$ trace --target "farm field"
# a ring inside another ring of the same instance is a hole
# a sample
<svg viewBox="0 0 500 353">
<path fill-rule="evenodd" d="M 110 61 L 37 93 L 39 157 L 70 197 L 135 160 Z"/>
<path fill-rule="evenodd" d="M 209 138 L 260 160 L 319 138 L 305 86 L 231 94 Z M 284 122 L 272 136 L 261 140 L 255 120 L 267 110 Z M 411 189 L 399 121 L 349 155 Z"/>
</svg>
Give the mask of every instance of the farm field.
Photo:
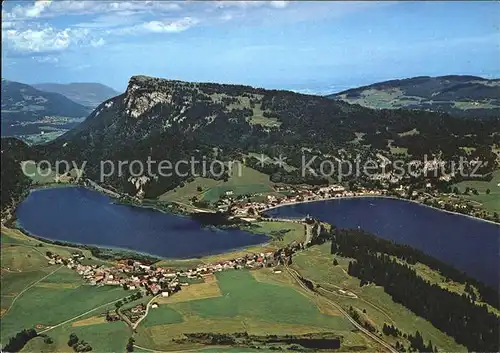
<svg viewBox="0 0 500 353">
<path fill-rule="evenodd" d="M 492 212 L 500 213 L 500 170 L 496 170 L 493 174 L 492 180 L 488 182 L 486 181 L 463 181 L 452 186 L 457 187 L 462 194 L 466 189 L 467 187 L 476 189 L 478 192 L 478 196 L 471 193 L 469 195 L 461 195 L 461 197 L 476 201 L 482 204 L 484 208 Z M 489 188 L 490 192 L 488 195 L 485 191 Z"/>
<path fill-rule="evenodd" d="M 323 303 L 319 303 L 292 285 L 292 280 L 285 274 L 273 274 L 271 270 L 265 268 L 266 273 L 257 280 L 254 274 L 262 271 L 233 270 L 218 272 L 215 279 L 208 282 L 210 287 L 218 286 L 219 293 L 212 289 L 209 298 L 206 294 L 208 286 L 204 286 L 204 290 L 196 289 L 197 284 L 190 286 L 193 291 L 181 299 L 181 292 L 176 300 L 175 297 L 158 299 L 159 308 L 150 310 L 150 314 L 138 328 L 136 344 L 144 348 L 164 350 L 179 348 L 178 344 L 172 343 L 172 338 L 181 338 L 183 333 L 192 332 L 219 332 L 223 333 L 246 332 L 259 335 L 276 334 L 298 334 L 316 332 L 333 332 L 345 335 L 346 344 L 366 346 L 369 344 L 364 337 L 352 332 L 353 326 L 333 308 L 327 309 Z M 183 349 L 197 348 L 196 344 L 186 344 Z"/>
<path fill-rule="evenodd" d="M 330 254 L 330 244 L 326 243 L 319 246 L 312 247 L 298 254 L 294 258 L 292 267 L 305 277 L 320 285 L 325 290 L 320 290 L 322 294 L 335 301 L 347 309 L 350 305 L 361 312 L 366 311 L 365 315 L 380 331 L 385 323 L 394 324 L 404 332 L 413 334 L 418 330 L 422 335 L 425 341 L 431 340 L 441 351 L 466 351 L 466 348 L 458 344 L 450 337 L 440 331 L 427 321 L 417 316 L 400 304 L 394 303 L 391 297 L 384 292 L 383 288 L 373 285 L 359 286 L 360 280 L 347 274 L 347 270 L 350 259 Z M 355 294 L 358 298 L 345 295 L 338 289 Z M 333 260 L 334 256 L 340 265 L 334 267 Z M 392 337 L 384 337 L 388 342 L 392 342 Z"/>
</svg>

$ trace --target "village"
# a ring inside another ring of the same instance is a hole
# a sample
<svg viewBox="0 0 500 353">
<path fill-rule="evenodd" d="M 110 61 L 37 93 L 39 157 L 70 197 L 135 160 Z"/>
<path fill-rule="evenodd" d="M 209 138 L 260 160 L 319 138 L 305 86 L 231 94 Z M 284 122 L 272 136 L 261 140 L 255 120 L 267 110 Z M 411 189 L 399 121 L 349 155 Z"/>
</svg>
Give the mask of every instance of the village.
<svg viewBox="0 0 500 353">
<path fill-rule="evenodd" d="M 261 253 L 252 253 L 232 259 L 208 264 L 202 264 L 188 270 L 177 270 L 165 267 L 144 264 L 138 261 L 129 260 L 121 261 L 112 266 L 83 264 L 86 259 L 82 253 L 74 252 L 71 257 L 65 258 L 50 252 L 45 253 L 50 265 L 60 264 L 77 272 L 90 286 L 121 286 L 124 290 L 133 291 L 138 294 L 132 294 L 129 299 L 131 301 L 139 299 L 144 295 L 155 297 L 169 297 L 194 281 L 199 280 L 203 281 L 205 277 L 212 277 L 214 273 L 226 270 L 273 268 L 275 273 L 281 273 L 277 266 L 290 263 L 292 254 L 305 248 L 305 244 L 301 242 L 291 244 L 282 249 Z M 132 326 L 143 318 L 147 313 L 147 305 L 140 304 L 122 311 L 109 311 L 105 314 L 107 322 L 122 319 Z M 151 302 L 151 308 L 157 308 L 158 304 Z M 120 301 L 117 309 L 124 303 Z"/>
<path fill-rule="evenodd" d="M 489 215 L 483 210 L 474 205 L 473 201 L 457 197 L 455 193 L 445 193 L 435 190 L 429 182 L 424 189 L 419 191 L 413 191 L 407 186 L 402 185 L 391 189 L 375 189 L 360 187 L 354 191 L 346 190 L 342 185 L 332 185 L 321 187 L 285 185 L 275 187 L 277 195 L 266 195 L 265 200 L 254 200 L 250 195 L 234 196 L 232 191 L 227 191 L 215 205 L 218 212 L 227 212 L 231 218 L 239 218 L 248 221 L 252 221 L 258 218 L 267 218 L 266 211 L 282 206 L 325 200 L 358 197 L 388 197 L 408 200 L 436 208 L 451 212 L 463 214 L 485 219 L 490 219 L 498 222 L 498 214 Z"/>
</svg>

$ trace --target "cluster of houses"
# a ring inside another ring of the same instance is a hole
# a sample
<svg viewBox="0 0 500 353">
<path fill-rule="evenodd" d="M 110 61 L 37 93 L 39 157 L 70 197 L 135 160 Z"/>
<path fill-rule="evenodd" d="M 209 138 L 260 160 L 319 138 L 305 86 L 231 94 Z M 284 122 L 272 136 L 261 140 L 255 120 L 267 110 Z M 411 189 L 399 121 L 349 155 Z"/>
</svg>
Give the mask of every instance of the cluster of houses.
<svg viewBox="0 0 500 353">
<path fill-rule="evenodd" d="M 280 197 L 273 195 L 267 195 L 267 200 L 260 202 L 235 202 L 231 205 L 230 210 L 231 214 L 236 217 L 254 217 L 263 212 L 272 208 L 288 204 L 292 204 L 302 202 L 307 202 L 332 199 L 336 198 L 360 196 L 373 196 L 382 195 L 386 192 L 383 190 L 377 190 L 361 189 L 355 192 L 350 191 L 346 191 L 344 187 L 339 185 L 332 185 L 324 187 L 315 188 L 307 187 L 298 187 L 286 185 L 275 188 L 277 192 L 284 193 Z"/>
<path fill-rule="evenodd" d="M 120 262 L 113 266 L 108 266 L 92 264 L 83 264 L 86 256 L 76 251 L 69 259 L 50 252 L 45 253 L 50 264 L 62 264 L 75 271 L 91 285 L 110 285 L 121 286 L 125 289 L 132 290 L 141 290 L 149 294 L 167 297 L 180 290 L 182 286 L 187 286 L 190 279 L 201 279 L 216 272 L 231 269 L 256 269 L 266 267 L 274 267 L 288 263 L 294 251 L 305 248 L 303 243 L 295 243 L 282 249 L 263 253 L 249 254 L 232 259 L 208 264 L 202 264 L 188 270 L 174 270 L 169 268 L 143 264 L 138 261 L 129 260 Z"/>
<path fill-rule="evenodd" d="M 131 308 L 125 309 L 122 313 L 127 316 L 127 317 L 130 321 L 130 322 L 134 323 L 136 322 L 144 316 L 146 312 L 146 305 L 141 303 Z"/>
<path fill-rule="evenodd" d="M 73 253 L 71 257 L 66 259 L 58 255 L 47 252 L 46 255 L 50 264 L 62 264 L 75 271 L 86 281 L 91 285 L 108 285 L 123 286 L 124 289 L 133 290 L 141 289 L 154 295 L 160 294 L 163 296 L 168 296 L 172 293 L 178 291 L 183 283 L 181 283 L 181 279 L 175 272 L 171 273 L 165 268 L 151 266 L 143 264 L 138 261 L 124 261 L 112 266 L 108 266 L 92 264 L 82 264 L 85 258 L 81 253 L 77 252 Z"/>
</svg>

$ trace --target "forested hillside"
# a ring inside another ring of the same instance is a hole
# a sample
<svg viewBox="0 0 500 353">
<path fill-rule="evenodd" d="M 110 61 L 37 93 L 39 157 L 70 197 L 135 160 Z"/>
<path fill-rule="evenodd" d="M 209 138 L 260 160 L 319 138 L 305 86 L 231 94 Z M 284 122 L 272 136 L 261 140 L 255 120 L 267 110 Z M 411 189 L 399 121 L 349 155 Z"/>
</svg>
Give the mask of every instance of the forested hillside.
<svg viewBox="0 0 500 353">
<path fill-rule="evenodd" d="M 461 117 L 486 118 L 500 118 L 500 79 L 486 79 L 481 77 L 462 75 L 450 75 L 448 76 L 432 77 L 426 76 L 387 81 L 357 88 L 353 88 L 336 94 L 328 95 L 329 98 L 378 109 L 396 109 L 400 108 L 413 109 L 420 109 L 447 113 Z"/>
<path fill-rule="evenodd" d="M 485 175 L 494 168 L 496 156 L 491 147 L 500 144 L 500 119 L 491 119 L 487 121 L 454 118 L 448 115 L 422 111 L 392 110 L 374 110 L 322 97 L 242 86 L 210 83 L 192 83 L 139 76 L 131 77 L 126 93 L 101 103 L 81 125 L 42 149 L 47 158 L 61 158 L 79 161 L 88 160 L 87 177 L 97 178 L 99 160 L 140 160 L 145 162 L 149 155 L 153 161 L 166 159 L 173 161 L 194 156 L 229 160 L 250 152 L 263 153 L 271 157 L 286 156 L 288 164 L 300 169 L 303 157 L 317 156 L 316 164 L 331 155 L 350 160 L 372 157 L 379 152 L 392 157 L 395 147 L 406 152 L 399 157 L 406 160 L 437 156 L 443 160 L 457 160 L 460 156 L 488 161 L 482 171 Z M 146 196 L 154 197 L 177 185 L 185 178 L 175 176 L 152 178 L 145 185 Z M 105 182 L 132 193 L 134 189 L 129 181 L 129 175 L 107 177 Z M 292 182 L 305 182 L 299 172 L 286 172 L 281 169 L 267 171 L 276 178 L 280 175 Z"/>
</svg>

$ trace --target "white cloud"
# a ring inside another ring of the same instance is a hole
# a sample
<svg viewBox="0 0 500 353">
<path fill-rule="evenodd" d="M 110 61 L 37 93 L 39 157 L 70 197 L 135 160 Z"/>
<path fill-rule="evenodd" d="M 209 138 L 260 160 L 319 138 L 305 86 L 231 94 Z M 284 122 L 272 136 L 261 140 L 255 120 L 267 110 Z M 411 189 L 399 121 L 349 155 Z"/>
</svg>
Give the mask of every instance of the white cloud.
<svg viewBox="0 0 500 353">
<path fill-rule="evenodd" d="M 2 21 L 2 29 L 10 29 L 15 27 L 15 22 L 9 21 Z"/>
<path fill-rule="evenodd" d="M 220 0 L 212 3 L 218 8 L 236 7 L 243 8 L 252 8 L 266 6 L 270 6 L 276 8 L 283 8 L 288 5 L 288 1 L 227 1 Z"/>
<path fill-rule="evenodd" d="M 100 47 L 106 44 L 105 40 L 102 38 L 97 39 L 99 40 L 92 40 L 90 41 L 90 45 L 94 47 Z"/>
<path fill-rule="evenodd" d="M 186 17 L 181 19 L 172 21 L 153 21 L 147 22 L 143 24 L 143 28 L 150 32 L 161 33 L 165 32 L 170 33 L 175 33 L 184 31 L 194 26 L 199 23 L 199 20 L 190 17 Z"/>
<path fill-rule="evenodd" d="M 175 11 L 181 9 L 181 2 L 165 1 L 115 1 L 117 2 L 105 1 L 58 0 L 54 1 L 40 0 L 32 4 L 15 5 L 10 12 L 3 11 L 4 18 L 20 20 L 28 20 L 34 18 L 47 18 L 59 16 L 78 15 L 100 15 L 123 12 L 127 11 L 137 13 L 149 11 L 160 12 L 166 12 Z"/>
<path fill-rule="evenodd" d="M 40 63 L 43 63 L 56 64 L 59 62 L 59 58 L 54 56 L 33 56 L 32 59 Z"/>
<path fill-rule="evenodd" d="M 288 6 L 289 1 L 270 1 L 270 5 L 273 7 L 278 8 L 284 8 Z"/>
<path fill-rule="evenodd" d="M 2 41 L 6 43 L 8 47 L 20 52 L 27 52 L 38 53 L 56 51 L 60 51 L 68 48 L 72 45 L 84 45 L 89 44 L 88 30 L 84 29 L 75 29 L 67 28 L 60 30 L 50 27 L 46 27 L 39 29 L 32 29 L 32 28 L 21 30 L 10 29 L 2 32 Z"/>
<path fill-rule="evenodd" d="M 50 6 L 51 2 L 51 1 L 40 0 L 35 2 L 33 6 L 29 8 L 27 8 L 25 13 L 27 17 L 38 17 Z"/>
</svg>

